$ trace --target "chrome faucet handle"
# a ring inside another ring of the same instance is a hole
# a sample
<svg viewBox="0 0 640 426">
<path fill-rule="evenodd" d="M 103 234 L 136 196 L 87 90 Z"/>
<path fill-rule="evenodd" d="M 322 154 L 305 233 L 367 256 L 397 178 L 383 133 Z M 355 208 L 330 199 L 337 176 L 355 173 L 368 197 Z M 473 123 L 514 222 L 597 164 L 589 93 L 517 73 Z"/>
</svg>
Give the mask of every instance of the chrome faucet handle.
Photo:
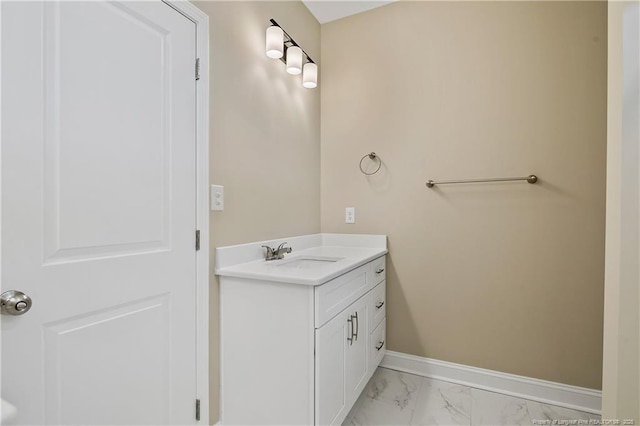
<svg viewBox="0 0 640 426">
<path fill-rule="evenodd" d="M 278 246 L 278 247 L 275 252 L 275 256 L 276 255 L 278 259 L 284 259 L 284 254 L 286 253 L 290 253 L 294 250 L 290 247 L 286 247 L 284 246 L 288 243 L 283 243 Z"/>
<path fill-rule="evenodd" d="M 288 243 L 287 242 L 283 242 L 285 243 L 280 244 L 276 250 L 276 253 L 279 254 L 282 252 L 286 253 L 290 253 L 292 252 L 292 248 L 290 247 L 286 247 L 284 246 Z"/>
</svg>

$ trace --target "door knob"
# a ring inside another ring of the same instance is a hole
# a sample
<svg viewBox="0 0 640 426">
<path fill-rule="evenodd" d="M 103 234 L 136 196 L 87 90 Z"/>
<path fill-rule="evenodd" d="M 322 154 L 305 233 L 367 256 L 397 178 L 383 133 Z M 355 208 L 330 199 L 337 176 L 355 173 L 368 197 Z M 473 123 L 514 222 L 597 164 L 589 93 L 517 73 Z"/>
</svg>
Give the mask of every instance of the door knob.
<svg viewBox="0 0 640 426">
<path fill-rule="evenodd" d="M 30 297 L 19 291 L 11 290 L 0 294 L 0 313 L 4 315 L 21 315 L 29 311 L 32 305 L 32 301 Z"/>
</svg>

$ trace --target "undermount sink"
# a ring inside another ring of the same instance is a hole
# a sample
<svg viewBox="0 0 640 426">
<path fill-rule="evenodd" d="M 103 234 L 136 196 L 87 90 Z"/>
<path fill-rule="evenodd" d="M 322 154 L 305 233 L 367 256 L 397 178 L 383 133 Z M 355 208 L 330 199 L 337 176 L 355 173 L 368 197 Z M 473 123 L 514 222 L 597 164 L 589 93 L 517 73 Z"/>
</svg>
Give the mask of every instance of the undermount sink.
<svg viewBox="0 0 640 426">
<path fill-rule="evenodd" d="M 298 256 L 285 260 L 277 265 L 279 267 L 283 267 L 299 269 L 309 269 L 323 266 L 344 259 L 340 257 L 316 256 Z"/>
</svg>

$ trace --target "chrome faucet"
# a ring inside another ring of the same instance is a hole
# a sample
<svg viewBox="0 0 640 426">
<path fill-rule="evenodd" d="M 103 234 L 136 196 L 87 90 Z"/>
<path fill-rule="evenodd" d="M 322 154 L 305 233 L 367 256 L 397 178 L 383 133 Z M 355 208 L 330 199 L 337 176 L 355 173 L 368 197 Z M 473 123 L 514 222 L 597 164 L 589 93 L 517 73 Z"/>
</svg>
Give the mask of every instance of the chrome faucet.
<svg viewBox="0 0 640 426">
<path fill-rule="evenodd" d="M 285 253 L 291 253 L 293 248 L 284 246 L 287 244 L 286 242 L 281 244 L 275 249 L 265 245 L 261 246 L 266 248 L 266 255 L 265 260 L 268 261 L 283 259 Z"/>
</svg>

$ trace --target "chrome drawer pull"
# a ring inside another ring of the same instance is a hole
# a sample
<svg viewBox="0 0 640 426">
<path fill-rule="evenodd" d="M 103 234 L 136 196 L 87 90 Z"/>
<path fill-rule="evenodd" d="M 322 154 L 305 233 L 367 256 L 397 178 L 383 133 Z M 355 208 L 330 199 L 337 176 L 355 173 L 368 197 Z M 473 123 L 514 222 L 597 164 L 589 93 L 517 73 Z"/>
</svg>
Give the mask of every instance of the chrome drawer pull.
<svg viewBox="0 0 640 426">
<path fill-rule="evenodd" d="M 347 339 L 350 343 L 348 344 L 352 345 L 353 343 L 354 338 L 353 325 L 353 315 L 351 315 L 347 322 L 350 323 L 350 337 L 347 337 Z"/>
<path fill-rule="evenodd" d="M 376 269 L 375 273 L 378 274 L 382 273 L 382 271 L 383 273 L 385 269 L 383 268 L 379 268 L 377 269 Z"/>
<path fill-rule="evenodd" d="M 385 342 L 384 343 L 384 339 L 383 341 L 379 341 L 378 345 L 376 345 L 376 349 L 379 351 L 383 347 Z"/>
<path fill-rule="evenodd" d="M 359 329 L 359 325 L 358 312 L 356 311 L 355 315 L 351 315 L 351 320 L 355 319 L 355 322 L 356 328 L 354 336 L 356 342 L 358 339 Z M 352 320 L 352 324 L 353 326 L 353 322 Z"/>
<path fill-rule="evenodd" d="M 376 304 L 376 308 L 379 309 L 383 306 L 385 302 L 383 301 L 381 301 Z"/>
<path fill-rule="evenodd" d="M 358 341 L 358 331 L 360 328 L 360 321 L 358 321 L 358 312 L 357 310 L 355 315 L 351 315 L 351 318 L 347 320 L 347 321 L 351 322 L 351 338 L 350 342 L 353 343 L 353 340 Z M 353 328 L 354 322 L 356 326 L 356 330 L 354 334 Z"/>
</svg>

